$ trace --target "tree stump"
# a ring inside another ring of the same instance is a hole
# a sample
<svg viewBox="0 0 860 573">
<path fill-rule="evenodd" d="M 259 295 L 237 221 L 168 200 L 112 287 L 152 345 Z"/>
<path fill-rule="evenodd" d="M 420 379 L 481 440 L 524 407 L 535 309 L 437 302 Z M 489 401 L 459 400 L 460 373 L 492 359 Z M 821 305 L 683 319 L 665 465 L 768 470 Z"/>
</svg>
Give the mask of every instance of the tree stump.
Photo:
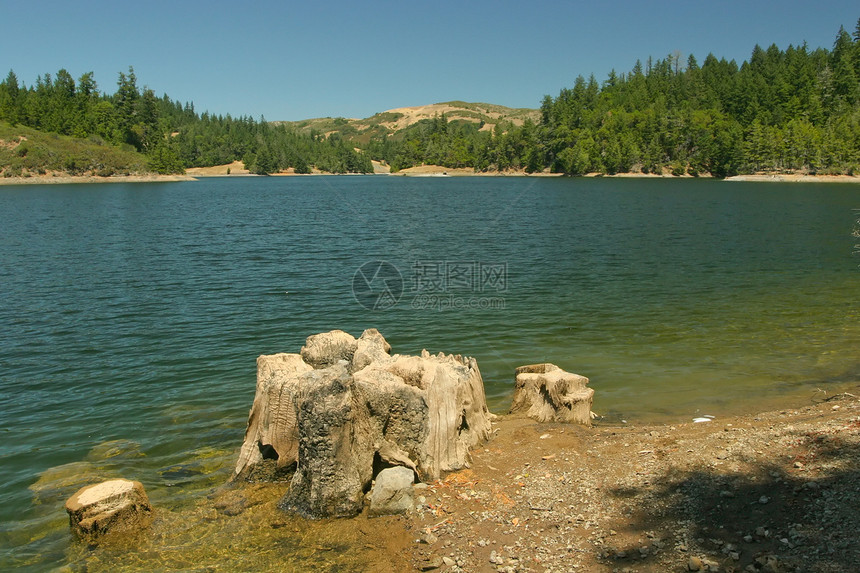
<svg viewBox="0 0 860 573">
<path fill-rule="evenodd" d="M 567 372 L 550 363 L 522 366 L 516 369 L 516 384 L 510 413 L 524 413 L 529 417 L 540 422 L 550 421 L 591 425 L 591 412 L 594 390 L 586 387 L 589 378 Z"/>
<path fill-rule="evenodd" d="M 109 532 L 122 531 L 133 531 L 148 526 L 152 517 L 152 509 L 143 486 L 140 482 L 123 479 L 114 479 L 97 484 L 83 487 L 67 500 L 65 506 L 70 518 L 70 526 L 77 536 L 91 541 Z"/>
<path fill-rule="evenodd" d="M 355 515 L 362 510 L 365 492 L 376 475 L 385 467 L 402 466 L 414 471 L 422 481 L 437 479 L 442 473 L 468 467 L 469 449 L 489 439 L 490 421 L 481 374 L 474 358 L 442 354 L 413 356 L 390 355 L 390 346 L 376 329 L 368 329 L 357 340 L 340 330 L 309 337 L 300 354 L 280 354 L 258 357 L 257 391 L 233 479 L 253 473 L 253 468 L 268 459 L 283 467 L 296 464 L 290 487 L 281 504 L 286 509 L 311 517 Z"/>
</svg>

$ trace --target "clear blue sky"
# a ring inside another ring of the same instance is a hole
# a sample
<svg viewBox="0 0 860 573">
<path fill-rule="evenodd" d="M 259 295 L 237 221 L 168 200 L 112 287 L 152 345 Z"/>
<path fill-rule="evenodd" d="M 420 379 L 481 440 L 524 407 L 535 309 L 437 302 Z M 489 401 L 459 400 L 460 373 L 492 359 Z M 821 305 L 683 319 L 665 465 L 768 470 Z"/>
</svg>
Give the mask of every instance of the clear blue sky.
<svg viewBox="0 0 860 573">
<path fill-rule="evenodd" d="M 118 73 L 134 65 L 139 85 L 217 114 L 264 116 L 269 120 L 295 120 L 324 116 L 366 117 L 387 109 L 453 100 L 478 101 L 517 107 L 538 107 L 543 96 L 571 86 L 576 76 L 593 74 L 602 82 L 610 70 L 629 72 L 637 59 L 662 58 L 676 50 L 703 60 L 708 53 L 740 61 L 748 58 L 754 44 L 786 46 L 806 41 L 810 47 L 831 47 L 840 24 L 853 33 L 860 11 L 857 0 L 780 1 L 577 1 L 438 0 L 434 2 L 284 1 L 229 2 L 220 0 L 78 1 L 0 0 L 3 30 L 0 36 L 0 78 L 12 68 L 24 84 L 33 85 L 37 76 L 66 68 L 75 78 L 91 70 L 103 91 L 114 93 Z"/>
</svg>

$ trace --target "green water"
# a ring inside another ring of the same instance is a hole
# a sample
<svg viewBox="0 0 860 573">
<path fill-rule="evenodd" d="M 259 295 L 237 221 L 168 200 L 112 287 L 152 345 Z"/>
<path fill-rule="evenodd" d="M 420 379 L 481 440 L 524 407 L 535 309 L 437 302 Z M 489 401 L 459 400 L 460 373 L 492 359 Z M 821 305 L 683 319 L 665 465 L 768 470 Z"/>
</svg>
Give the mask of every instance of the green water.
<svg viewBox="0 0 860 573">
<path fill-rule="evenodd" d="M 509 403 L 515 367 L 544 360 L 589 377 L 596 394 L 594 410 L 609 424 L 642 420 L 685 421 L 703 413 L 718 416 L 810 401 L 818 391 L 835 392 L 860 380 L 858 304 L 860 189 L 857 185 L 730 183 L 721 181 L 503 178 L 346 177 L 205 179 L 195 183 L 3 187 L 0 193 L 0 436 L 0 569 L 43 570 L 82 559 L 80 549 L 70 544 L 62 503 L 86 481 L 121 476 L 142 480 L 154 504 L 173 512 L 206 513 L 206 497 L 229 476 L 253 396 L 257 354 L 298 351 L 307 335 L 339 327 L 357 336 L 364 328 L 377 327 L 399 353 L 451 351 L 477 357 L 492 409 L 502 412 Z M 355 298 L 356 271 L 375 261 L 387 261 L 401 282 L 375 283 Z M 373 298 L 388 286 L 396 296 L 392 301 Z M 289 558 L 300 569 L 303 552 Z"/>
</svg>

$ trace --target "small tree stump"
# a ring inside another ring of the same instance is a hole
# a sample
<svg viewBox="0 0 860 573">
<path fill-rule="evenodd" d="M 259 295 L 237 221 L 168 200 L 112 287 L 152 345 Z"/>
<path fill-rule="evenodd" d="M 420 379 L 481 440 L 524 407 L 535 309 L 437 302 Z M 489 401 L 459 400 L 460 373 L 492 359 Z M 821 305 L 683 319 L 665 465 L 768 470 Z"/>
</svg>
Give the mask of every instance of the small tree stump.
<svg viewBox="0 0 860 573">
<path fill-rule="evenodd" d="M 123 479 L 115 479 L 83 487 L 67 500 L 65 506 L 70 518 L 70 525 L 73 531 L 78 537 L 89 540 L 93 540 L 109 532 L 120 531 L 134 531 L 148 526 L 152 517 L 152 509 L 143 486 L 140 482 Z"/>
<path fill-rule="evenodd" d="M 524 412 L 527 416 L 540 422 L 550 421 L 591 425 L 591 412 L 594 390 L 586 387 L 589 381 L 586 377 L 567 372 L 552 363 L 544 363 L 518 367 L 516 371 L 516 385 L 510 413 Z"/>
</svg>

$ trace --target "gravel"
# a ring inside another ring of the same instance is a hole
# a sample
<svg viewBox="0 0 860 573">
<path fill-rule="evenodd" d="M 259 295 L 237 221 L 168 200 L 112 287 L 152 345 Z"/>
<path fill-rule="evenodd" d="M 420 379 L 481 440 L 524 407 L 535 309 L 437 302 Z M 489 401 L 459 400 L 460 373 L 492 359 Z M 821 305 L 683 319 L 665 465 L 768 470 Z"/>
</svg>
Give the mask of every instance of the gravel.
<svg viewBox="0 0 860 573">
<path fill-rule="evenodd" d="M 502 417 L 494 424 L 494 439 L 473 453 L 473 466 L 429 485 L 408 524 L 415 538 L 412 562 L 416 569 L 445 571 L 530 572 L 592 571 L 631 572 L 695 571 L 836 572 L 859 570 L 860 556 L 860 428 L 860 401 L 848 393 L 809 407 L 720 420 L 706 424 L 676 423 L 671 426 L 596 425 L 592 428 L 555 424 L 540 424 L 524 418 Z"/>
</svg>

